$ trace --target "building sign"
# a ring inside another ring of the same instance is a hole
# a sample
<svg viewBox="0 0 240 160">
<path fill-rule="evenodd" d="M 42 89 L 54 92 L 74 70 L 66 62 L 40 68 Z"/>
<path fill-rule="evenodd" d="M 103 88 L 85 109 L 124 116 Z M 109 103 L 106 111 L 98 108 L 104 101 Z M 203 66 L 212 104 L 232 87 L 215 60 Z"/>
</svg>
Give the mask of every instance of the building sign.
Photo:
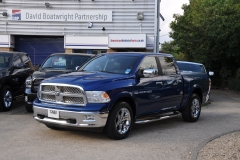
<svg viewBox="0 0 240 160">
<path fill-rule="evenodd" d="M 62 21 L 81 22 L 112 22 L 112 11 L 110 10 L 38 10 L 20 9 L 12 9 L 7 11 L 9 16 L 8 15 L 8 20 L 23 21 Z"/>
<path fill-rule="evenodd" d="M 146 34 L 109 34 L 108 43 L 108 47 L 111 48 L 146 48 Z"/>
</svg>

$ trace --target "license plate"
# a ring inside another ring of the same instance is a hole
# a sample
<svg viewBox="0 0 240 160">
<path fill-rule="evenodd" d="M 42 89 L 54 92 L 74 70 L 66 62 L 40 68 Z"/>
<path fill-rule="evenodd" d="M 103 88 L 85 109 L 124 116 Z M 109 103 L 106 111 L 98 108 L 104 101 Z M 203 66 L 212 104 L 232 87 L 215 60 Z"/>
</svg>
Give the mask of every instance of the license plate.
<svg viewBox="0 0 240 160">
<path fill-rule="evenodd" d="M 59 111 L 58 110 L 48 109 L 48 117 L 55 118 L 59 119 Z"/>
</svg>

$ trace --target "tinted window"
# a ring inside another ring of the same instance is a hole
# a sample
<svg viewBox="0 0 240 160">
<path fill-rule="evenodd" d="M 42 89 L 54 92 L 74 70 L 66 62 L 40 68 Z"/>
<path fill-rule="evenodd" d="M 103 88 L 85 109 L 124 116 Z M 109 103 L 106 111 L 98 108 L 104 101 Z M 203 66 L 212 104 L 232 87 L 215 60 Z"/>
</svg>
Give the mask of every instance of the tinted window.
<svg viewBox="0 0 240 160">
<path fill-rule="evenodd" d="M 44 64 L 42 66 L 43 69 L 46 68 L 58 69 L 63 70 L 75 70 L 75 67 L 78 66 L 82 66 L 83 62 L 84 63 L 92 57 L 86 56 L 79 56 L 63 55 L 55 55 L 50 57 L 44 62 Z"/>
<path fill-rule="evenodd" d="M 162 71 L 163 75 L 171 75 L 176 74 L 176 69 L 172 58 L 168 57 L 158 57 L 162 68 Z"/>
<path fill-rule="evenodd" d="M 0 68 L 4 68 L 9 67 L 10 63 L 10 61 L 11 55 L 9 54 L 0 54 Z"/>
<path fill-rule="evenodd" d="M 142 73 L 143 75 L 143 70 L 148 69 L 156 69 L 158 71 L 157 63 L 156 62 L 156 58 L 154 57 L 145 57 L 140 65 L 139 71 L 141 75 Z"/>
<path fill-rule="evenodd" d="M 22 63 L 19 55 L 18 54 L 14 54 L 13 57 L 13 66 L 18 66 L 18 64 Z"/>
<path fill-rule="evenodd" d="M 179 66 L 180 71 L 186 71 L 197 72 L 206 73 L 205 67 L 201 64 L 194 64 L 181 62 L 177 62 L 178 64 L 178 68 Z"/>
<path fill-rule="evenodd" d="M 24 64 L 28 64 L 29 60 L 30 61 L 28 56 L 25 54 L 20 54 L 21 57 Z"/>
<path fill-rule="evenodd" d="M 113 73 L 124 74 L 129 74 L 132 70 L 136 64 L 138 57 L 137 56 L 119 55 L 114 55 L 108 54 L 110 55 L 105 55 L 94 58 L 94 59 L 80 69 L 80 71 L 97 71 Z"/>
</svg>

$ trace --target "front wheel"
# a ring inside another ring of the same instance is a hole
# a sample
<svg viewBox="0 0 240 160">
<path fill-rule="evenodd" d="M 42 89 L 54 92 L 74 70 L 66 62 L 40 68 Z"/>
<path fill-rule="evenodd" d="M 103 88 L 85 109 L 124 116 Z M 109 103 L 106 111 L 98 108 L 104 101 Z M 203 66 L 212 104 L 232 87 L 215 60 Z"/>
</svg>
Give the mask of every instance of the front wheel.
<svg viewBox="0 0 240 160">
<path fill-rule="evenodd" d="M 197 94 L 193 94 L 190 99 L 186 107 L 182 112 L 182 117 L 184 121 L 191 122 L 195 122 L 199 119 L 201 111 L 201 102 L 199 96 Z"/>
<path fill-rule="evenodd" d="M 133 121 L 133 115 L 132 110 L 129 104 L 123 101 L 119 102 L 113 107 L 113 108 L 109 115 L 104 131 L 107 136 L 112 139 L 116 139 L 118 140 L 126 138 L 129 134 L 131 130 Z"/>
<path fill-rule="evenodd" d="M 12 92 L 10 87 L 6 86 L 4 86 L 1 91 L 0 100 L 0 111 L 7 111 L 11 110 L 11 109 L 13 102 L 13 97 Z"/>
</svg>

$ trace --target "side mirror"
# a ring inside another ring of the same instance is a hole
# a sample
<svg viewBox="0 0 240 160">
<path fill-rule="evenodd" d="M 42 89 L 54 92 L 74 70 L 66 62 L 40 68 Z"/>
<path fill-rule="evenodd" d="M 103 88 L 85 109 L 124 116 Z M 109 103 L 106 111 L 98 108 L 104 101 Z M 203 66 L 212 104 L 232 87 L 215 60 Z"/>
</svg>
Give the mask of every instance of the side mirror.
<svg viewBox="0 0 240 160">
<path fill-rule="evenodd" d="M 158 75 L 158 73 L 157 69 L 146 69 L 143 71 L 143 75 L 145 78 L 149 78 L 154 77 Z"/>
<path fill-rule="evenodd" d="M 214 72 L 213 71 L 209 71 L 209 76 L 213 76 L 214 74 Z"/>
<path fill-rule="evenodd" d="M 75 69 L 75 71 L 78 71 L 80 68 L 80 66 L 76 66 Z"/>
</svg>

